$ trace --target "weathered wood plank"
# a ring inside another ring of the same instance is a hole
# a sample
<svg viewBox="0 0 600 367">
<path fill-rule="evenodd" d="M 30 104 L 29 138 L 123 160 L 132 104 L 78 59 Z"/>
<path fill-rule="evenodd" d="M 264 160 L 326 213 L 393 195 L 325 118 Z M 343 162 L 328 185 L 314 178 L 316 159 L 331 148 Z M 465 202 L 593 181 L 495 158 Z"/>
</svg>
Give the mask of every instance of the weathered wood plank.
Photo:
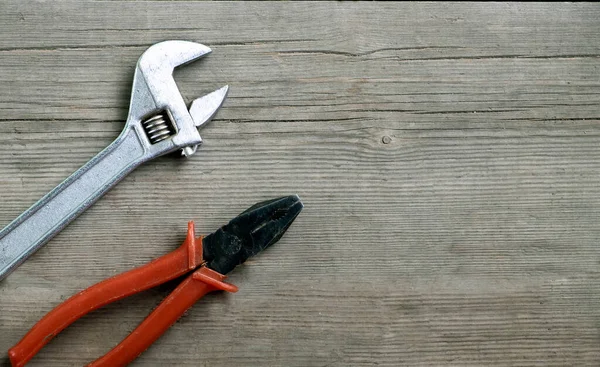
<svg viewBox="0 0 600 367">
<path fill-rule="evenodd" d="M 231 275 L 231 280 L 242 288 L 237 295 L 213 295 L 198 304 L 134 365 L 287 366 L 596 365 L 600 363 L 599 303 L 600 131 L 600 9 L 593 4 L 301 3 L 208 3 L 191 1 L 61 2 L 8 1 L 0 5 L 0 227 L 8 222 L 117 137 L 127 113 L 133 68 L 141 52 L 153 42 L 174 38 L 198 41 L 213 47 L 213 55 L 176 73 L 178 85 L 188 100 L 228 83 L 231 94 L 214 122 L 202 131 L 206 145 L 191 159 L 160 158 L 138 169 L 0 284 L 0 350 L 8 350 L 45 312 L 76 291 L 167 252 L 183 241 L 186 222 L 192 218 L 203 233 L 212 230 L 257 200 L 298 192 L 307 206 L 281 243 Z M 106 352 L 132 329 L 171 289 L 164 287 L 114 304 L 81 320 L 57 337 L 30 364 L 49 366 L 81 365 Z"/>
</svg>

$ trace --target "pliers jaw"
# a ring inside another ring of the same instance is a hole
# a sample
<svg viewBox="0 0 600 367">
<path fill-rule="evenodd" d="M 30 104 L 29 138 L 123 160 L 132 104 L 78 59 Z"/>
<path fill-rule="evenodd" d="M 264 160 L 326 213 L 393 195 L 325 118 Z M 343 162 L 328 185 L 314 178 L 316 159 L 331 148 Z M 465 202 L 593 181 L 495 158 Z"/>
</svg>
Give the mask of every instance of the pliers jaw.
<svg viewBox="0 0 600 367">
<path fill-rule="evenodd" d="M 208 267 L 222 274 L 226 274 L 238 265 L 244 262 L 250 257 L 260 252 L 279 240 L 304 207 L 297 194 L 255 204 L 215 232 L 203 238 L 203 257 Z"/>
</svg>

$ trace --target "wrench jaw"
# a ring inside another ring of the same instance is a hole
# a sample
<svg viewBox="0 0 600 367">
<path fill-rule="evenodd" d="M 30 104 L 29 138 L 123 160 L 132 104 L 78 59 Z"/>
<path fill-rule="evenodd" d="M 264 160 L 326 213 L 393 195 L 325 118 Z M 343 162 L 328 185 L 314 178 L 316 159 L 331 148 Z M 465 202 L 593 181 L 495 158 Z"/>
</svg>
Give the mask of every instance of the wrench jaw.
<svg viewBox="0 0 600 367">
<path fill-rule="evenodd" d="M 129 115 L 126 125 L 129 129 L 134 129 L 147 154 L 149 159 L 181 149 L 184 156 L 191 156 L 202 142 L 198 127 L 209 121 L 221 105 L 227 93 L 227 88 L 222 88 L 194 101 L 191 107 L 198 106 L 197 101 L 203 101 L 201 108 L 195 107 L 193 111 L 189 111 L 177 87 L 172 75 L 174 68 L 194 61 L 210 53 L 210 48 L 201 44 L 185 41 L 165 41 L 152 46 L 140 57 L 135 71 Z"/>
<path fill-rule="evenodd" d="M 173 69 L 180 66 L 190 63 L 212 52 L 210 48 L 201 44 L 193 42 L 178 40 L 170 40 L 155 44 L 150 47 L 141 55 L 137 65 L 139 69 L 149 74 L 151 74 L 159 70 L 163 70 L 166 75 L 172 75 Z"/>
<path fill-rule="evenodd" d="M 223 87 L 193 101 L 190 107 L 189 112 L 194 122 L 196 129 L 200 128 L 211 120 L 219 109 L 224 101 L 227 95 L 229 88 L 228 84 Z M 184 156 L 189 157 L 195 153 L 199 145 L 193 145 L 182 148 L 182 153 Z"/>
<path fill-rule="evenodd" d="M 190 107 L 189 111 L 194 121 L 196 128 L 200 128 L 211 120 L 219 109 L 227 96 L 230 87 L 227 85 L 193 101 Z"/>
</svg>

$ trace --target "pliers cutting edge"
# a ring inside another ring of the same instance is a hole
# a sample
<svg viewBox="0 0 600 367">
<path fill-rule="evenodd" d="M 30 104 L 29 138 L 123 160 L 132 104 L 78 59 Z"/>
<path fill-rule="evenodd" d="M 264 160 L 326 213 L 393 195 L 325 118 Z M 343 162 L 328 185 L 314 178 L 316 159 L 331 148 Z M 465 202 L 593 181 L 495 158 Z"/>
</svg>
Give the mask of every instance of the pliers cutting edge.
<svg viewBox="0 0 600 367">
<path fill-rule="evenodd" d="M 187 238 L 178 249 L 147 264 L 100 282 L 72 296 L 47 314 L 13 347 L 9 351 L 9 357 L 13 366 L 23 366 L 46 344 L 61 331 L 84 315 L 105 305 L 156 286 L 191 272 L 175 290 L 161 302 L 157 308 L 131 333 L 120 343 L 106 354 L 88 365 L 96 367 L 103 366 L 124 366 L 131 362 L 164 333 L 186 310 L 207 293 L 218 290 L 236 292 L 239 288 L 223 281 L 227 273 L 246 260 L 279 240 L 303 208 L 298 196 L 294 195 L 268 201 L 257 203 L 214 232 L 204 237 L 195 237 L 194 222 L 188 222 Z"/>
</svg>

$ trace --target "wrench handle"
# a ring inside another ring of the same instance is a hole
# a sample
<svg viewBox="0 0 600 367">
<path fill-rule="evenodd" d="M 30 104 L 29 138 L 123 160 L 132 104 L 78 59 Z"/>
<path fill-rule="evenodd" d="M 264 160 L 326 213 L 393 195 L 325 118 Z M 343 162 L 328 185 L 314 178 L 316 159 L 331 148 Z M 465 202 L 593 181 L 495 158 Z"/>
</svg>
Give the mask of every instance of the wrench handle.
<svg viewBox="0 0 600 367">
<path fill-rule="evenodd" d="M 144 148 L 134 128 L 126 127 L 116 140 L 13 221 L 0 232 L 0 281 L 61 230 L 96 201 L 126 175 L 147 159 Z"/>
</svg>

